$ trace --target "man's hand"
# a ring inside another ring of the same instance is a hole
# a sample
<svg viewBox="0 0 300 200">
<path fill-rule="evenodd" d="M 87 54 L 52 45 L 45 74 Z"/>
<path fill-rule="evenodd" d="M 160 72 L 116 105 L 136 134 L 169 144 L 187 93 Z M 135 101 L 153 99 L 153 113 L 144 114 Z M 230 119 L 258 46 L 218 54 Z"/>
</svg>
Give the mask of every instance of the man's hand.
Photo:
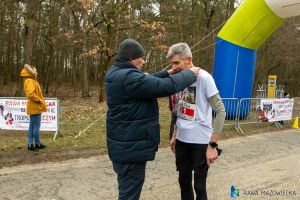
<svg viewBox="0 0 300 200">
<path fill-rule="evenodd" d="M 172 138 L 170 142 L 170 146 L 173 153 L 175 153 L 176 140 L 176 136 L 174 137 L 173 135 Z"/>
<path fill-rule="evenodd" d="M 169 74 L 169 75 L 173 75 L 181 71 L 180 69 L 171 69 L 167 71 Z"/>
<path fill-rule="evenodd" d="M 192 66 L 194 67 L 190 68 L 191 71 L 193 71 L 196 77 L 198 76 L 200 69 L 199 67 Z"/>
<path fill-rule="evenodd" d="M 207 163 L 210 168 L 210 165 L 214 163 L 214 161 L 218 158 L 218 154 L 216 148 L 214 148 L 209 145 L 208 146 L 206 152 Z"/>
<path fill-rule="evenodd" d="M 171 75 L 175 74 L 174 70 L 172 69 L 171 69 L 167 71 L 169 75 Z"/>
</svg>

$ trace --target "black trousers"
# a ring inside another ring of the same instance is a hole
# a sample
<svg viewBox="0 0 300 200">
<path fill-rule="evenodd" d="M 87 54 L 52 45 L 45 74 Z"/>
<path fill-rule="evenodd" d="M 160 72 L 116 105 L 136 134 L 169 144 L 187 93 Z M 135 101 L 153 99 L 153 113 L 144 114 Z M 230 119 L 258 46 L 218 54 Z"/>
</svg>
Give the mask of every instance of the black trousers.
<svg viewBox="0 0 300 200">
<path fill-rule="evenodd" d="M 118 184 L 119 196 L 118 200 L 139 200 L 145 178 L 145 176 L 146 162 L 136 163 L 119 163 L 113 162 L 113 168 L 116 173 L 117 173 L 118 177 Z"/>
<path fill-rule="evenodd" d="M 207 200 L 206 183 L 207 178 L 208 168 L 206 157 L 206 153 L 207 145 L 205 144 L 194 144 L 186 143 L 176 140 L 176 148 L 175 150 L 177 171 L 179 171 L 179 183 L 181 191 L 181 200 L 194 200 L 194 195 L 192 183 L 193 175 L 194 170 L 194 188 L 196 196 L 196 200 Z"/>
</svg>

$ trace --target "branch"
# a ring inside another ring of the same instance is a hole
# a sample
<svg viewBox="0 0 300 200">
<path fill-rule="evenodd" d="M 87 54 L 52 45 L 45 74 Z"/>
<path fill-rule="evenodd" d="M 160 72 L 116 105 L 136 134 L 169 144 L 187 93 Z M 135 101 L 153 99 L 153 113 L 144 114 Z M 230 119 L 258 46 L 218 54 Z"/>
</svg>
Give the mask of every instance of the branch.
<svg viewBox="0 0 300 200">
<path fill-rule="evenodd" d="M 88 28 L 85 33 L 86 33 L 87 36 L 91 30 L 95 28 L 100 24 L 104 22 L 103 20 L 98 22 L 93 25 L 91 26 L 93 27 Z"/>
<path fill-rule="evenodd" d="M 280 67 L 280 61 L 278 64 L 270 68 L 269 67 L 268 74 L 269 76 L 272 70 L 277 68 Z"/>
<path fill-rule="evenodd" d="M 133 26 L 125 27 L 112 30 L 115 31 L 126 30 L 135 28 L 141 25 L 141 22 L 139 22 L 139 23 Z"/>
</svg>

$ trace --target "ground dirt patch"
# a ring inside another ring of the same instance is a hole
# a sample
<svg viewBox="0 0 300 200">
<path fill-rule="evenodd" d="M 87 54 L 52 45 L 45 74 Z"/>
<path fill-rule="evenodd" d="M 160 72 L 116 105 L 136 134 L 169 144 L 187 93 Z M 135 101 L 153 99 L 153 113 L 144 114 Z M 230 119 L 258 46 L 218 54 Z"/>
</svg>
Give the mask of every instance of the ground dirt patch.
<svg viewBox="0 0 300 200">
<path fill-rule="evenodd" d="M 59 162 L 63 160 L 79 158 L 85 158 L 107 153 L 106 146 L 106 139 L 105 134 L 106 130 L 105 123 L 105 118 L 100 118 L 106 111 L 106 107 L 104 103 L 97 103 L 97 97 L 95 96 L 90 98 L 84 99 L 80 98 L 61 101 L 62 110 L 60 116 L 60 131 L 63 137 L 58 137 L 56 141 L 53 141 L 53 133 L 49 132 L 45 132 L 41 133 L 41 140 L 47 147 L 46 149 L 33 152 L 28 151 L 26 146 L 27 140 L 27 131 L 14 131 L 0 130 L 0 168 L 24 164 L 40 163 L 47 162 Z M 224 127 L 223 132 L 222 139 L 226 139 L 236 137 L 241 137 L 253 134 L 258 134 L 266 132 L 288 129 L 292 126 L 288 124 L 282 129 L 278 129 L 276 126 L 269 123 L 264 124 L 245 125 L 241 126 L 244 131 L 244 134 L 238 133 L 229 125 Z M 168 98 L 159 99 L 160 113 L 161 137 L 161 142 L 160 147 L 167 147 L 169 144 L 169 134 L 170 112 L 168 108 Z M 96 123 L 76 139 L 74 138 L 78 133 L 94 122 Z"/>
</svg>

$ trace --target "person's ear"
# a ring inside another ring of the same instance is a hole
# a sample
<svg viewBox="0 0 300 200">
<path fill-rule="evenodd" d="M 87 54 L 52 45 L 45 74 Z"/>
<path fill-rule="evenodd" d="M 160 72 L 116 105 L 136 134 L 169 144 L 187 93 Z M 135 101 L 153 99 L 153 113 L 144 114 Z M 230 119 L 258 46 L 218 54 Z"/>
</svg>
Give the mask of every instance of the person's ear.
<svg viewBox="0 0 300 200">
<path fill-rule="evenodd" d="M 192 62 L 192 57 L 188 57 L 187 60 L 190 65 Z"/>
<path fill-rule="evenodd" d="M 184 65 L 186 66 L 190 66 L 192 63 L 192 58 L 191 57 L 187 57 L 184 61 Z"/>
</svg>

